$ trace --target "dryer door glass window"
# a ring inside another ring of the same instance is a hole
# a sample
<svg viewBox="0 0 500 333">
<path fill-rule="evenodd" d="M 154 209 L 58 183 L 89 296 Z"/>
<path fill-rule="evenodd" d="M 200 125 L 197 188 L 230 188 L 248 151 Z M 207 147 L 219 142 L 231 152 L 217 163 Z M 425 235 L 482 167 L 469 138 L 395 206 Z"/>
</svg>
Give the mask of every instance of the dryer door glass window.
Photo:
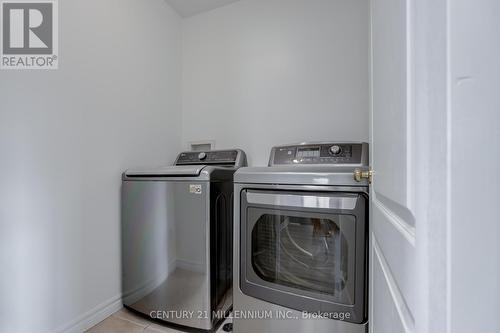
<svg viewBox="0 0 500 333">
<path fill-rule="evenodd" d="M 353 215 L 332 214 L 328 215 L 311 213 L 307 214 L 299 214 L 292 212 L 276 211 L 259 214 L 251 232 L 251 263 L 253 272 L 262 280 L 273 284 L 298 290 L 322 295 L 334 302 L 352 305 L 354 301 L 354 291 L 353 283 L 354 279 L 355 219 Z"/>
</svg>

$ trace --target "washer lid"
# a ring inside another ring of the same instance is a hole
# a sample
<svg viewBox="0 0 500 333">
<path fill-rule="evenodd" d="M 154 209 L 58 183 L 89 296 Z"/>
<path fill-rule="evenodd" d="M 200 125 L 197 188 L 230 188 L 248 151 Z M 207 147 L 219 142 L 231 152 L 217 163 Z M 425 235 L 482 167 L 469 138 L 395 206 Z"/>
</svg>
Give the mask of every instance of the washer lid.
<svg viewBox="0 0 500 333">
<path fill-rule="evenodd" d="M 183 177 L 195 177 L 199 176 L 201 172 L 207 165 L 186 165 L 184 166 L 169 166 L 151 169 L 128 170 L 123 174 L 127 177 Z"/>
</svg>

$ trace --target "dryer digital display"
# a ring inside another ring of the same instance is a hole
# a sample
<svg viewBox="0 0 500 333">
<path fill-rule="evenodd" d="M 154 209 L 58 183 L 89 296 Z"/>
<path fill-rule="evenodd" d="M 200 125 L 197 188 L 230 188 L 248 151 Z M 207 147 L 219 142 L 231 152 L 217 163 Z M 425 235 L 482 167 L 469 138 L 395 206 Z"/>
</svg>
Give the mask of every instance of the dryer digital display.
<svg viewBox="0 0 500 333">
<path fill-rule="evenodd" d="M 310 147 L 306 148 L 299 148 L 297 151 L 296 157 L 297 159 L 306 158 L 319 158 L 320 156 L 320 148 L 318 147 Z"/>
</svg>

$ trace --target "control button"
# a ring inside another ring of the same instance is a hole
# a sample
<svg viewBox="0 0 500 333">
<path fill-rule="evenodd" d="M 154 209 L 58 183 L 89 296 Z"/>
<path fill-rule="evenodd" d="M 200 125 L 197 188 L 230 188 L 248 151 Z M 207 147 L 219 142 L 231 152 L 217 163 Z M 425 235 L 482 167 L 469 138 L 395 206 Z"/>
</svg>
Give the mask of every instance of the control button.
<svg viewBox="0 0 500 333">
<path fill-rule="evenodd" d="M 207 155 L 206 153 L 202 152 L 198 155 L 199 160 L 203 160 L 206 159 Z"/>
<path fill-rule="evenodd" d="M 336 145 L 332 146 L 331 146 L 329 150 L 331 154 L 336 155 L 340 154 L 342 150 L 340 146 Z"/>
</svg>

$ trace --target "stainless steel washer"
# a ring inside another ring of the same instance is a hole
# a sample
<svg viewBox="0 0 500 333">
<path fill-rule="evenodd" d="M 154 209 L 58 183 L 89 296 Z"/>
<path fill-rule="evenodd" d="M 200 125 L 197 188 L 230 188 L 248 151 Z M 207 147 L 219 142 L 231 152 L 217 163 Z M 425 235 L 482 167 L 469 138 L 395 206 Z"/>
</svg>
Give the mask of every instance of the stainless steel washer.
<svg viewBox="0 0 500 333">
<path fill-rule="evenodd" d="M 368 181 L 363 179 L 355 180 L 355 170 L 366 171 L 368 167 L 368 145 L 364 143 L 315 143 L 276 147 L 272 149 L 269 167 L 239 169 L 235 174 L 234 281 L 234 331 L 238 333 L 263 332 L 367 333 L 367 305 Z"/>
<path fill-rule="evenodd" d="M 212 330 L 232 306 L 232 232 L 233 175 L 237 168 L 247 165 L 245 153 L 240 150 L 226 150 L 205 152 L 184 152 L 179 155 L 174 166 L 149 170 L 128 170 L 123 174 L 122 191 L 122 279 L 123 301 L 125 306 L 155 319 L 196 329 Z"/>
</svg>

